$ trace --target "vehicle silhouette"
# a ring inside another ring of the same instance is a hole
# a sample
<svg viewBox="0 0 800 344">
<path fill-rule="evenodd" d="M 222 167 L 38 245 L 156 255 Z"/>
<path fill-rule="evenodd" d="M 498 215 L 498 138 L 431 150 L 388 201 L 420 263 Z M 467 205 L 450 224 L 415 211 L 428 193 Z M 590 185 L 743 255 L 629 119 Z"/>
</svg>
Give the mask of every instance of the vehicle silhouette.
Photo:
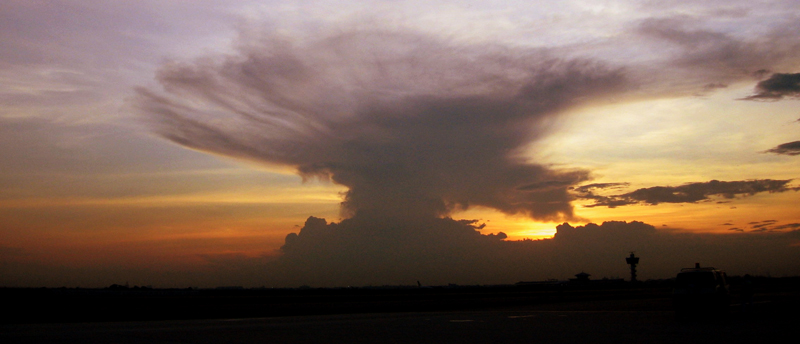
<svg viewBox="0 0 800 344">
<path fill-rule="evenodd" d="M 700 267 L 699 263 L 693 268 L 683 268 L 676 276 L 673 293 L 673 302 L 676 315 L 678 319 L 724 315 L 728 311 L 730 300 L 730 291 L 725 272 L 711 267 Z"/>
</svg>

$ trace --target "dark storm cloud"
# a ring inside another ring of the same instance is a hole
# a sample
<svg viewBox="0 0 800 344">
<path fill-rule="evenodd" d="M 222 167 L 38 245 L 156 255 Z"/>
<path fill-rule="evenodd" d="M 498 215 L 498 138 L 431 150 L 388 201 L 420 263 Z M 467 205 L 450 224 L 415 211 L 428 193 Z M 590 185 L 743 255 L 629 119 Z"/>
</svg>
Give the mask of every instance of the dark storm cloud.
<svg viewBox="0 0 800 344">
<path fill-rule="evenodd" d="M 786 98 L 800 98 L 800 73 L 789 74 L 787 73 L 775 73 L 769 78 L 759 82 L 756 86 L 754 94 L 744 98 L 744 100 L 759 100 L 774 101 Z"/>
<path fill-rule="evenodd" d="M 578 198 L 595 200 L 594 206 L 619 206 L 638 203 L 699 202 L 714 196 L 729 198 L 763 192 L 787 191 L 787 181 L 766 180 L 695 183 L 682 186 L 646 188 L 620 195 L 602 196 L 598 192 L 625 187 L 625 183 L 584 184 L 592 178 L 587 170 L 560 170 L 525 158 L 522 151 L 547 135 L 564 111 L 599 101 L 629 97 L 655 97 L 711 91 L 734 82 L 751 79 L 757 69 L 781 70 L 794 56 L 794 41 L 767 37 L 744 41 L 731 35 L 650 19 L 637 32 L 647 39 L 657 37 L 677 46 L 646 65 L 611 66 L 595 60 L 565 59 L 553 55 L 557 50 L 530 50 L 486 44 L 457 43 L 432 36 L 400 31 L 341 31 L 312 41 L 275 37 L 241 37 L 237 52 L 228 56 L 211 56 L 191 62 L 174 62 L 163 66 L 157 76 L 164 90 L 140 89 L 135 102 L 156 132 L 175 143 L 206 152 L 295 168 L 302 178 L 328 180 L 347 187 L 342 206 L 345 219 L 335 224 L 311 216 L 299 233 L 288 234 L 279 258 L 254 274 L 278 284 L 320 286 L 382 284 L 505 283 L 534 278 L 565 278 L 584 270 L 596 276 L 621 276 L 628 270 L 620 259 L 633 250 L 653 258 L 653 276 L 670 276 L 681 267 L 728 258 L 730 252 L 749 252 L 730 261 L 748 273 L 797 253 L 782 235 L 765 233 L 763 241 L 755 244 L 737 233 L 724 236 L 665 233 L 647 224 L 618 222 L 578 227 L 562 224 L 553 240 L 506 242 L 504 234 L 483 235 L 477 222 L 454 220 L 446 216 L 454 210 L 479 206 L 547 221 L 575 218 L 570 202 Z"/>
<path fill-rule="evenodd" d="M 627 87 L 622 72 L 591 61 L 557 59 L 541 52 L 486 45 L 460 45 L 415 33 L 379 32 L 346 32 L 307 43 L 271 37 L 241 42 L 237 55 L 166 65 L 157 76 L 167 93 L 139 90 L 138 103 L 155 130 L 167 139 L 195 149 L 295 168 L 305 178 L 319 178 L 349 187 L 342 205 L 346 215 L 367 212 L 409 216 L 441 216 L 457 208 L 481 206 L 543 220 L 573 219 L 569 187 L 589 179 L 588 171 L 563 171 L 527 161 L 519 155 L 525 146 L 547 134 L 547 119 L 570 107 L 581 105 Z"/>
<path fill-rule="evenodd" d="M 659 186 L 639 189 L 632 192 L 618 195 L 604 196 L 597 195 L 590 191 L 578 193 L 579 198 L 595 200 L 595 203 L 586 206 L 589 207 L 605 206 L 612 208 L 618 206 L 636 204 L 643 204 L 656 205 L 662 203 L 693 203 L 710 200 L 714 196 L 730 199 L 740 196 L 750 196 L 764 192 L 773 192 L 798 191 L 798 188 L 787 186 L 793 180 L 778 180 L 764 179 L 762 180 L 732 181 L 720 181 L 714 180 L 707 182 L 688 183 L 680 186 Z"/>
<path fill-rule="evenodd" d="M 476 282 L 481 280 L 481 274 L 488 280 L 499 280 L 499 275 L 508 275 L 509 257 L 502 257 L 505 234 L 483 235 L 477 230 L 481 227 L 472 221 L 458 221 L 448 218 L 394 218 L 361 215 L 336 223 L 328 223 L 323 219 L 310 217 L 298 234 L 290 233 L 281 249 L 283 255 L 274 267 L 288 278 L 315 284 L 327 283 L 335 285 L 412 282 L 420 279 L 424 283 L 447 283 L 442 278 L 463 282 Z"/>
<path fill-rule="evenodd" d="M 795 257 L 800 248 L 792 245 L 796 240 L 794 232 L 758 233 L 741 233 L 742 229 L 732 228 L 730 235 L 698 234 L 661 231 L 646 223 L 614 221 L 575 227 L 565 223 L 557 226 L 553 239 L 514 241 L 501 240 L 503 235 L 480 235 L 474 222 L 430 218 L 398 222 L 385 219 L 352 218 L 334 224 L 312 216 L 299 233 L 290 233 L 282 250 L 284 254 L 277 263 L 266 266 L 267 280 L 290 285 L 333 286 L 398 284 L 413 285 L 418 280 L 427 285 L 512 283 L 522 280 L 566 279 L 583 270 L 597 277 L 627 277 L 628 268 L 623 259 L 631 250 L 641 257 L 640 278 L 672 278 L 681 268 L 693 266 L 695 261 L 725 269 L 731 274 L 762 274 L 781 269 L 781 273 L 800 270 Z"/>
<path fill-rule="evenodd" d="M 800 155 L 800 141 L 792 141 L 794 142 L 785 143 L 771 149 L 765 151 L 765 153 L 771 153 L 783 155 L 788 155 L 793 156 Z"/>
<path fill-rule="evenodd" d="M 140 89 L 136 102 L 155 130 L 169 140 L 194 149 L 295 168 L 303 178 L 329 180 L 348 187 L 342 206 L 346 217 L 364 211 L 403 215 L 442 216 L 456 209 L 483 206 L 544 221 L 573 218 L 571 188 L 590 179 L 589 171 L 563 171 L 521 158 L 522 149 L 548 134 L 551 119 L 569 108 L 606 98 L 657 96 L 685 92 L 687 86 L 696 94 L 727 86 L 729 82 L 751 80 L 758 71 L 776 70 L 797 60 L 794 47 L 800 47 L 791 33 L 792 24 L 781 25 L 761 37 L 744 38 L 704 28 L 697 17 L 647 18 L 638 25 L 635 34 L 648 39 L 656 38 L 672 45 L 657 66 L 628 66 L 624 69 L 589 60 L 561 59 L 553 55 L 557 50 L 530 50 L 486 44 L 456 43 L 432 36 L 405 31 L 358 31 L 345 28 L 313 40 L 270 36 L 242 36 L 235 54 L 167 64 L 157 74 L 165 92 Z M 684 186 L 674 194 L 669 188 L 640 190 L 630 194 L 607 197 L 585 190 L 576 190 L 583 197 L 596 199 L 596 205 L 617 206 L 645 202 L 696 202 L 716 193 L 728 197 L 725 191 L 703 191 Z"/>
</svg>

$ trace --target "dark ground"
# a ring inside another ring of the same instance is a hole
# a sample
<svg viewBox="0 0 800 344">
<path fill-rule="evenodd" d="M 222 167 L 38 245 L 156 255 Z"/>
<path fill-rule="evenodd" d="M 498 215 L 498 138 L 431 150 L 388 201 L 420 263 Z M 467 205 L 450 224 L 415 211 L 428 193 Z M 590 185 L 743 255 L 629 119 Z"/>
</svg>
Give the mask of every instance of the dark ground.
<svg viewBox="0 0 800 344">
<path fill-rule="evenodd" d="M 2 315 L 2 323 L 45 323 L 170 320 L 267 317 L 365 313 L 449 311 L 456 310 L 494 309 L 512 306 L 537 305 L 575 301 L 656 298 L 668 298 L 671 288 L 663 286 L 635 288 L 580 288 L 544 285 L 535 287 L 491 286 L 419 288 L 414 287 L 325 289 L 243 289 L 239 290 L 135 289 L 131 288 L 97 289 L 0 289 L 2 300 L 18 305 Z"/>
<path fill-rule="evenodd" d="M 761 343 L 780 340 L 795 341 L 800 294 L 795 283 L 761 283 L 751 308 L 743 309 L 735 296 L 727 313 L 677 320 L 672 307 L 669 287 L 662 285 L 635 288 L 539 290 L 510 287 L 415 289 L 259 290 L 222 291 L 218 290 L 162 290 L 134 291 L 34 289 L 0 289 L 5 307 L 4 322 L 0 326 L 0 343 L 385 343 L 537 343 L 621 343 Z"/>
</svg>

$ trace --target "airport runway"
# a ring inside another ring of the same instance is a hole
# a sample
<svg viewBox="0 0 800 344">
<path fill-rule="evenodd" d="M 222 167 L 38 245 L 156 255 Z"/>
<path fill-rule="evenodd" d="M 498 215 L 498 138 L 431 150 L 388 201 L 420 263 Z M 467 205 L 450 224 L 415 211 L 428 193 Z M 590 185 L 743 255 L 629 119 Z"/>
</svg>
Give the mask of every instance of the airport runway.
<svg viewBox="0 0 800 344">
<path fill-rule="evenodd" d="M 614 302 L 550 305 L 523 309 L 441 312 L 361 314 L 237 319 L 59 324 L 24 324 L 0 326 L 0 343 L 13 343 L 462 343 L 744 343 L 760 343 L 783 339 L 794 332 L 798 316 L 769 313 L 769 308 L 761 307 L 745 314 L 735 307 L 725 319 L 702 319 L 684 322 L 675 321 L 673 311 L 663 309 L 663 300 L 636 300 L 623 303 Z"/>
</svg>

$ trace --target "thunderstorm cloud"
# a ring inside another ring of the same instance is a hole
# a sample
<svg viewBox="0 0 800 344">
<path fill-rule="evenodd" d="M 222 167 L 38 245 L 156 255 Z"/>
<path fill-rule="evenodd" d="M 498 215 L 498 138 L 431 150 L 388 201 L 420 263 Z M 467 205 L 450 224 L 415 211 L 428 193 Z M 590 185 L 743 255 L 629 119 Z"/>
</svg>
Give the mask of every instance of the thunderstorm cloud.
<svg viewBox="0 0 800 344">
<path fill-rule="evenodd" d="M 562 277 L 570 269 L 592 269 L 596 273 L 615 273 L 607 267 L 619 254 L 634 250 L 656 254 L 669 267 L 693 248 L 712 248 L 710 236 L 665 234 L 642 222 L 612 222 L 582 227 L 559 225 L 556 237 L 550 240 L 510 242 L 504 233 L 484 234 L 480 223 L 450 218 L 456 211 L 479 207 L 541 221 L 577 221 L 572 202 L 589 198 L 597 206 L 613 207 L 633 204 L 686 203 L 789 190 L 789 180 L 712 181 L 673 187 L 654 187 L 606 197 L 597 194 L 627 187 L 626 183 L 591 183 L 591 170 L 564 169 L 533 161 L 526 152 L 557 129 L 557 122 L 571 110 L 603 102 L 691 95 L 710 92 L 752 78 L 755 70 L 784 68 L 793 44 L 774 46 L 769 39 L 745 40 L 664 19 L 644 21 L 633 35 L 673 44 L 675 55 L 654 61 L 624 63 L 604 61 L 561 48 L 532 48 L 454 40 L 408 30 L 337 30 L 306 39 L 270 34 L 241 37 L 233 53 L 167 63 L 156 74 L 162 89 L 138 88 L 135 104 L 151 128 L 162 137 L 191 149 L 294 169 L 305 180 L 329 181 L 347 188 L 342 197 L 342 219 L 336 223 L 310 216 L 299 232 L 287 234 L 280 257 L 263 270 L 286 283 L 340 285 L 422 282 L 447 283 L 501 282 L 527 275 Z M 781 237 L 762 244 L 778 251 L 795 252 L 784 244 L 795 234 L 781 233 Z M 712 250 L 692 261 L 717 257 L 721 251 Z M 726 243 L 737 247 L 748 241 L 737 237 Z"/>
<path fill-rule="evenodd" d="M 589 179 L 588 171 L 558 169 L 528 161 L 521 153 L 523 148 L 546 135 L 550 119 L 569 108 L 579 106 L 624 89 L 629 85 L 622 70 L 596 62 L 577 59 L 560 59 L 540 51 L 485 45 L 457 44 L 418 34 L 379 31 L 343 33 L 310 42 L 297 42 L 271 37 L 240 45 L 236 55 L 167 65 L 156 76 L 166 92 L 139 89 L 139 104 L 158 133 L 169 140 L 194 149 L 271 164 L 290 166 L 306 179 L 320 178 L 348 187 L 342 207 L 346 216 L 373 212 L 389 216 L 443 216 L 454 210 L 480 206 L 541 220 L 574 219 L 569 188 Z"/>
</svg>

